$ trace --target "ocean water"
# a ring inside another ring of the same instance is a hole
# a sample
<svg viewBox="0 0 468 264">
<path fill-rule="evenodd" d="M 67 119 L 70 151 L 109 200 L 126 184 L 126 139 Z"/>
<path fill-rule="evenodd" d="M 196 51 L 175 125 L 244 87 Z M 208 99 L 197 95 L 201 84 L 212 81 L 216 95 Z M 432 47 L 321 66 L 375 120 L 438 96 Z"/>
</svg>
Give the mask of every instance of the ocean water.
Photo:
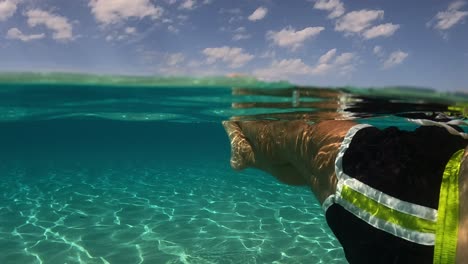
<svg viewBox="0 0 468 264">
<path fill-rule="evenodd" d="M 349 118 L 374 117 L 365 120 L 377 124 L 397 124 L 404 126 L 403 118 L 391 117 L 386 114 L 414 109 L 427 111 L 445 109 L 450 103 L 404 104 L 381 113 L 385 116 L 373 115 L 369 108 L 373 101 L 363 107 L 362 99 L 356 100 L 335 91 L 318 90 L 249 90 L 220 88 L 160 88 L 123 86 L 46 84 L 8 84 L 0 85 L 0 263 L 277 263 L 346 263 L 342 248 L 326 224 L 321 207 L 308 188 L 284 185 L 265 173 L 255 170 L 234 171 L 229 167 L 230 145 L 220 121 L 230 119 L 293 119 L 302 118 L 312 121 L 339 116 Z M 355 103 L 350 113 L 342 105 L 343 101 Z"/>
</svg>

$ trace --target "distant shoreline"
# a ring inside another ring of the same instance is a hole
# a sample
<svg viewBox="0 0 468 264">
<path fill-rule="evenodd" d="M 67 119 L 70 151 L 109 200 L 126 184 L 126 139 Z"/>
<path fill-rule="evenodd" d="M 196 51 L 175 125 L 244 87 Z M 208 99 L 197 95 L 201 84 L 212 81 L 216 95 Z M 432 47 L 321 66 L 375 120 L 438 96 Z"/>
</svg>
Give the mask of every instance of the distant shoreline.
<svg viewBox="0 0 468 264">
<path fill-rule="evenodd" d="M 79 73 L 63 73 L 59 72 L 45 73 L 23 72 L 8 72 L 4 73 L 0 73 L 0 84 L 33 84 L 68 85 L 85 85 L 108 86 L 127 86 L 170 87 L 241 87 L 264 88 L 289 88 L 295 86 L 287 81 L 269 82 L 259 80 L 253 77 L 243 76 L 228 77 L 226 76 L 202 77 L 172 76 L 138 76 L 116 75 L 98 75 Z"/>
<path fill-rule="evenodd" d="M 332 87 L 296 85 L 286 81 L 271 82 L 260 80 L 254 77 L 238 75 L 234 76 L 194 77 L 182 76 L 141 76 L 119 75 L 98 75 L 83 73 L 52 72 L 48 73 L 34 72 L 5 72 L 0 74 L 0 85 L 26 85 L 39 86 L 43 85 L 64 86 L 88 86 L 121 87 L 160 88 L 226 88 L 237 87 L 257 89 L 330 89 L 337 90 L 357 96 L 364 96 L 403 99 L 419 99 L 435 101 L 440 101 L 465 104 L 468 103 L 468 91 L 457 91 L 453 92 L 443 91 L 438 91 L 431 88 L 407 86 L 377 87 L 355 87 L 351 86 L 343 87 Z"/>
</svg>

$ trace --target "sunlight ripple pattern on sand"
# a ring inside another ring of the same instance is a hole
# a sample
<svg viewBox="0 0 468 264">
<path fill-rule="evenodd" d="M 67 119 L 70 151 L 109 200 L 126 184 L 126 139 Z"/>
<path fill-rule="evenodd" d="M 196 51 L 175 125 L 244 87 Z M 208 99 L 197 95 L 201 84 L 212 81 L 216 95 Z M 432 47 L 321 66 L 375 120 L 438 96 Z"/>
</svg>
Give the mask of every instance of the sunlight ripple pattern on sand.
<svg viewBox="0 0 468 264">
<path fill-rule="evenodd" d="M 306 188 L 291 187 L 280 184 L 270 177 L 253 171 L 237 173 L 218 165 L 202 166 L 194 164 L 179 166 L 155 163 L 147 166 L 116 165 L 91 169 L 85 166 L 61 167 L 50 165 L 43 169 L 29 169 L 24 166 L 4 166 L 0 168 L 3 180 L 0 184 L 0 247 L 3 251 L 0 257 L 0 263 L 94 263 L 345 263 L 342 250 L 326 225 L 320 207 Z"/>
</svg>

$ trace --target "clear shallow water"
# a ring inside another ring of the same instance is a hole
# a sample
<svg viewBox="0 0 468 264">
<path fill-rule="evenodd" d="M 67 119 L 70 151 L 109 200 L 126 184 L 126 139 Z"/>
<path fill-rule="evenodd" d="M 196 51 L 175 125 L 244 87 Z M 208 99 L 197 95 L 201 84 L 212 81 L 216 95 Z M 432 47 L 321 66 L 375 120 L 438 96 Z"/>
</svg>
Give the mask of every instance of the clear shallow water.
<svg viewBox="0 0 468 264">
<path fill-rule="evenodd" d="M 321 209 L 307 188 L 286 186 L 275 181 L 271 176 L 252 170 L 241 172 L 232 171 L 229 166 L 229 145 L 220 124 L 139 123 L 108 121 L 62 121 L 55 120 L 2 124 L 2 155 L 0 195 L 0 263 L 220 263 L 339 263 L 343 263 L 343 253 L 324 221 Z M 83 132 L 91 128 L 96 132 Z"/>
<path fill-rule="evenodd" d="M 188 168 L 168 169 L 139 168 L 126 170 L 116 167 L 116 171 L 111 169 L 99 171 L 100 177 L 92 176 L 86 171 L 75 170 L 71 171 L 50 168 L 48 175 L 36 175 L 39 179 L 33 180 L 17 171 L 13 172 L 18 190 L 14 194 L 7 192 L 7 199 L 12 205 L 2 209 L 2 224 L 2 263 L 80 263 L 272 263 L 276 261 L 280 263 L 342 263 L 342 256 L 337 244 L 330 236 L 321 218 L 320 208 L 312 203 L 308 193 L 280 187 L 269 181 L 250 183 L 251 179 L 246 175 L 236 175 L 236 183 L 246 184 L 243 188 L 225 180 L 213 180 L 221 174 L 225 174 L 226 168 L 216 168 L 193 170 Z M 161 180 L 169 176 L 183 177 L 187 180 L 205 178 L 189 188 L 180 185 L 180 181 Z M 111 179 L 122 173 L 130 177 L 127 181 Z M 258 184 L 266 189 L 258 190 Z"/>
<path fill-rule="evenodd" d="M 301 98 L 298 105 L 287 92 L 257 93 L 227 89 L 146 89 L 133 87 L 43 86 L 9 86 L 1 90 L 0 111 L 0 263 L 346 263 L 342 250 L 326 224 L 321 208 L 308 188 L 287 186 L 279 183 L 271 176 L 255 170 L 236 172 L 229 168 L 229 142 L 220 124 L 224 119 L 284 119 L 301 118 L 312 120 L 341 116 L 350 118 L 353 114 L 375 117 L 367 120 L 382 126 L 389 124 L 405 125 L 403 118 L 376 116 L 361 109 L 372 109 L 372 104 L 358 99 L 351 114 L 339 103 L 344 97 L 332 93 L 312 93 Z M 407 109 L 440 110 L 444 105 L 419 104 L 379 109 L 384 114 Z"/>
</svg>

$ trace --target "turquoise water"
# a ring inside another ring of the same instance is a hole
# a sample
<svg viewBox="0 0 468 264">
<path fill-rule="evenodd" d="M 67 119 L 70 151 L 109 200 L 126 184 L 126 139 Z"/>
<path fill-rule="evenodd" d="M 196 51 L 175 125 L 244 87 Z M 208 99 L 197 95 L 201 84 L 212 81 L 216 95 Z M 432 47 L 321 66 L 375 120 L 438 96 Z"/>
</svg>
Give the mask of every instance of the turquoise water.
<svg viewBox="0 0 468 264">
<path fill-rule="evenodd" d="M 10 85 L 1 86 L 0 99 L 0 263 L 346 263 L 342 249 L 327 226 L 320 206 L 308 188 L 283 185 L 265 173 L 256 170 L 234 171 L 229 167 L 229 142 L 220 122 L 227 119 L 288 119 L 301 117 L 310 121 L 338 114 L 352 118 L 338 102 L 345 97 L 313 92 L 300 98 L 288 92 L 241 92 L 227 88 L 157 88 L 92 86 L 68 85 Z M 373 123 L 403 124 L 403 118 L 374 116 Z M 445 105 L 418 104 L 419 110 L 439 110 Z M 358 116 L 372 116 L 370 112 L 353 111 Z M 407 111 L 416 105 L 405 105 Z"/>
</svg>

